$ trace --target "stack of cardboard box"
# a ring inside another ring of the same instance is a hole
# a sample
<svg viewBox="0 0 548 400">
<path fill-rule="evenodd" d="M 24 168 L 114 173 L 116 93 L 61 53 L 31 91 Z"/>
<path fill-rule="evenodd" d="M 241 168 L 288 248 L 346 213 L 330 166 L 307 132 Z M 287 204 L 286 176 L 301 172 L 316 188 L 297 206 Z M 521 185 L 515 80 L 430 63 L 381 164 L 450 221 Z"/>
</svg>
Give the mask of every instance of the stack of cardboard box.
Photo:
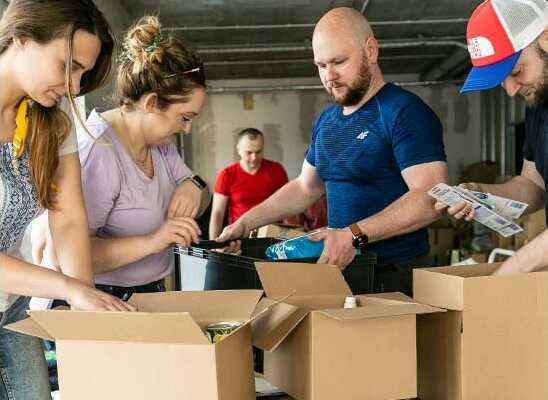
<svg viewBox="0 0 548 400">
<path fill-rule="evenodd" d="M 414 300 L 395 293 L 357 296 L 359 308 L 344 309 L 343 304 L 350 291 L 338 268 L 327 265 L 292 263 L 257 263 L 256 267 L 267 296 L 256 290 L 157 293 L 135 295 L 130 301 L 140 309 L 137 313 L 85 312 L 65 310 L 31 311 L 30 318 L 11 325 L 9 329 L 57 341 L 61 399 L 85 400 L 129 398 L 139 400 L 159 399 L 172 400 L 255 400 L 251 343 L 265 350 L 265 378 L 298 400 L 399 400 L 418 397 L 422 400 L 545 400 L 548 395 L 548 304 L 548 271 L 506 276 L 491 276 L 499 264 L 418 269 L 414 271 Z M 204 326 L 220 321 L 240 321 L 243 325 L 213 345 L 203 333 Z"/>
</svg>

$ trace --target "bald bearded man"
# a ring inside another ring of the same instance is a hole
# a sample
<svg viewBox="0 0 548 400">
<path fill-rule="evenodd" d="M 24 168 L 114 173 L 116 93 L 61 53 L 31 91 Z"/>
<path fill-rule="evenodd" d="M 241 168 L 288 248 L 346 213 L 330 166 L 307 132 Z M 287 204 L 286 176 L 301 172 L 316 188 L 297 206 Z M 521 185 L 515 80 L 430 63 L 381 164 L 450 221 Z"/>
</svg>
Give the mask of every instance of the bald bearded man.
<svg viewBox="0 0 548 400">
<path fill-rule="evenodd" d="M 320 19 L 315 28 L 313 38 L 314 61 L 323 85 L 333 102 L 318 118 L 313 129 L 311 145 L 304 161 L 300 175 L 262 203 L 246 213 L 236 223 L 226 227 L 218 240 L 223 241 L 246 236 L 250 230 L 301 212 L 326 193 L 328 202 L 328 226 L 338 230 L 327 230 L 319 237 L 325 239 L 324 251 L 318 262 L 334 264 L 344 269 L 356 255 L 355 245 L 377 253 L 378 257 L 375 282 L 375 291 L 396 291 L 411 292 L 412 267 L 428 265 L 427 255 L 429 248 L 426 226 L 440 216 L 427 192 L 434 184 L 447 181 L 447 169 L 442 137 L 442 125 L 432 110 L 415 95 L 390 83 L 386 83 L 378 63 L 379 46 L 365 17 L 354 9 L 344 7 L 331 10 Z"/>
</svg>

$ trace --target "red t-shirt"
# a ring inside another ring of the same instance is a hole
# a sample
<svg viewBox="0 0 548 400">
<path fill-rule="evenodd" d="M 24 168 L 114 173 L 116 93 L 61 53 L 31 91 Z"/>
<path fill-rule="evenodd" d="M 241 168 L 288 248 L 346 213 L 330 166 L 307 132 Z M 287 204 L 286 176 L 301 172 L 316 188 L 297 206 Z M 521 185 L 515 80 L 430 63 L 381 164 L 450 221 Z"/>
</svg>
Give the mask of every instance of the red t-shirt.
<svg viewBox="0 0 548 400">
<path fill-rule="evenodd" d="M 233 223 L 242 215 L 250 209 L 263 201 L 288 182 L 288 176 L 282 165 L 276 162 L 265 159 L 263 159 L 260 167 L 256 174 L 252 175 L 247 172 L 241 167 L 239 162 L 236 162 L 223 169 L 219 174 L 216 181 L 215 192 L 228 197 L 229 223 Z"/>
</svg>

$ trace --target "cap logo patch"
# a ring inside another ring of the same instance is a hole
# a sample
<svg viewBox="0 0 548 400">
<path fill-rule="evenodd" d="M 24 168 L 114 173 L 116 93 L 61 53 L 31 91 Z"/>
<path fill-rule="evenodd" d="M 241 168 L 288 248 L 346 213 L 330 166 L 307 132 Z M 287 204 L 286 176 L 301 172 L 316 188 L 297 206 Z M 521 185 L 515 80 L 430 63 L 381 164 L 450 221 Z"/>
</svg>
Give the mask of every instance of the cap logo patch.
<svg viewBox="0 0 548 400">
<path fill-rule="evenodd" d="M 491 56 L 495 54 L 494 46 L 488 38 L 481 36 L 468 39 L 468 48 L 470 55 L 472 59 L 478 59 Z"/>
</svg>

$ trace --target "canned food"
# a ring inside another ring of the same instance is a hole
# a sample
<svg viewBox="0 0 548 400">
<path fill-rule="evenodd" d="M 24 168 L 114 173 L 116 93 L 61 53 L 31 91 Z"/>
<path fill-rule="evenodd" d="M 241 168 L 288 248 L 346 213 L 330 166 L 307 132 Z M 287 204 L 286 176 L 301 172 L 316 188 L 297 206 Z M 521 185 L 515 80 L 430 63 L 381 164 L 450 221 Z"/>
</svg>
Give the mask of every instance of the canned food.
<svg viewBox="0 0 548 400">
<path fill-rule="evenodd" d="M 237 321 L 223 321 L 206 326 L 205 331 L 206 335 L 210 338 L 211 343 L 217 343 L 225 337 L 229 335 L 235 330 L 243 324 Z"/>
</svg>

